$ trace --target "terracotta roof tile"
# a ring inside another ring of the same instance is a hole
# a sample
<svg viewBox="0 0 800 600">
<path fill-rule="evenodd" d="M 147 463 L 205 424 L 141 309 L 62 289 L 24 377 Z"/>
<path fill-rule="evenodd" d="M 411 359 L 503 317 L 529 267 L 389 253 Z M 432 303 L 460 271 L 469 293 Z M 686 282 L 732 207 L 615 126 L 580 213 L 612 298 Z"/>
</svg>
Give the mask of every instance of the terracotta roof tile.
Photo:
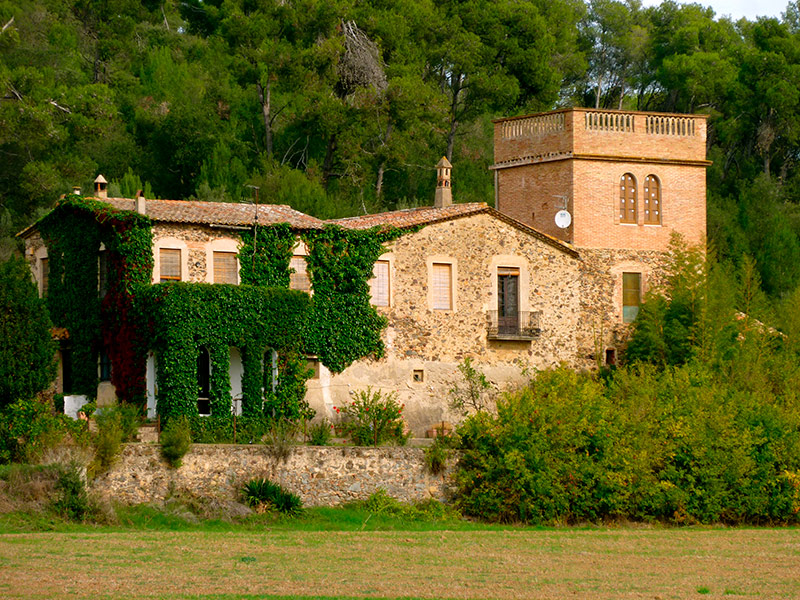
<svg viewBox="0 0 800 600">
<path fill-rule="evenodd" d="M 256 205 L 250 204 L 171 200 L 148 200 L 146 202 L 146 215 L 156 222 L 245 226 L 255 224 Z M 269 225 L 280 223 L 287 223 L 296 229 L 319 229 L 325 225 L 321 220 L 293 209 L 285 205 L 262 204 L 258 206 L 258 224 Z M 136 209 L 134 199 L 116 198 L 109 198 L 103 201 L 118 209 L 132 211 Z"/>
<path fill-rule="evenodd" d="M 434 223 L 473 214 L 486 212 L 490 209 L 486 203 L 462 203 L 440 208 L 428 206 L 360 216 L 331 220 L 326 222 L 352 229 L 368 229 L 374 227 L 386 227 L 407 228 Z"/>
<path fill-rule="evenodd" d="M 487 214 L 504 222 L 574 257 L 579 257 L 578 253 L 571 245 L 528 226 L 490 207 L 485 203 L 465 203 L 452 205 L 443 208 L 425 207 L 326 221 L 346 228 L 359 229 L 368 229 L 374 227 L 395 227 L 400 229 L 411 228 L 483 213 Z"/>
</svg>

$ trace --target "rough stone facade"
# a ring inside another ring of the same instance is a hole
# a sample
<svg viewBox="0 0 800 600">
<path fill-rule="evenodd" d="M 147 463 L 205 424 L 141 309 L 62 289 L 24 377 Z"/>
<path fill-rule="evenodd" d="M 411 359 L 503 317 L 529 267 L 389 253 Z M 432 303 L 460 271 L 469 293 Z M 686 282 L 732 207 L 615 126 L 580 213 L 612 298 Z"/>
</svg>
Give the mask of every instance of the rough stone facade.
<svg viewBox="0 0 800 600">
<path fill-rule="evenodd" d="M 531 372 L 564 363 L 575 366 L 578 360 L 577 335 L 580 306 L 580 261 L 570 252 L 545 242 L 490 214 L 481 213 L 425 226 L 396 240 L 383 258 L 390 261 L 390 306 L 378 310 L 388 317 L 389 325 L 385 333 L 386 357 L 377 361 L 358 361 L 339 375 L 310 383 L 309 399 L 318 413 L 334 417 L 333 407 L 348 402 L 350 392 L 371 387 L 386 392 L 396 392 L 399 400 L 406 405 L 405 419 L 412 430 L 420 436 L 435 423 L 460 419 L 449 409 L 449 391 L 460 378 L 457 367 L 467 357 L 494 382 L 503 387 L 525 381 Z M 540 334 L 529 340 L 499 340 L 490 338 L 487 317 L 498 305 L 497 270 L 502 267 L 519 268 L 520 311 L 539 314 Z M 453 265 L 453 310 L 433 310 L 430 296 L 430 267 L 433 262 Z"/>
<path fill-rule="evenodd" d="M 331 506 L 358 499 L 365 499 L 382 487 L 392 497 L 405 501 L 419 501 L 433 498 L 444 502 L 447 492 L 447 472 L 434 477 L 425 471 L 423 449 L 394 447 L 378 448 L 295 446 L 285 463 L 276 460 L 266 445 L 194 445 L 178 469 L 171 469 L 160 456 L 160 447 L 152 444 L 127 444 L 113 469 L 92 481 L 92 488 L 101 495 L 128 504 L 163 501 L 173 494 L 185 491 L 198 496 L 232 500 L 240 500 L 239 491 L 244 483 L 256 477 L 266 477 L 300 496 L 306 506 Z"/>
</svg>

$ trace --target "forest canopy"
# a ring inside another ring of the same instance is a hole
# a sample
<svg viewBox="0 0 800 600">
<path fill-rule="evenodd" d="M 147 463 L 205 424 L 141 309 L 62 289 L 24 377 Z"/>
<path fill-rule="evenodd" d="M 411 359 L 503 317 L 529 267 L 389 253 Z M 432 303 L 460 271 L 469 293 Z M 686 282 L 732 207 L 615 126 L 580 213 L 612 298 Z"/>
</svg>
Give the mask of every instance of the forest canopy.
<svg viewBox="0 0 800 600">
<path fill-rule="evenodd" d="M 431 204 L 437 160 L 445 154 L 455 166 L 455 201 L 492 201 L 492 118 L 573 106 L 708 114 L 709 240 L 718 258 L 738 265 L 752 258 L 765 291 L 773 298 L 784 297 L 800 285 L 800 205 L 798 154 L 800 135 L 800 5 L 790 2 L 781 17 L 733 21 L 697 4 L 682 5 L 669 1 L 644 9 L 638 0 L 440 0 L 0 0 L 0 258 L 17 249 L 13 234 L 32 222 L 75 185 L 88 189 L 98 172 L 110 180 L 110 194 L 131 196 L 140 188 L 150 197 L 252 202 L 257 189 L 261 202 L 283 203 L 322 218 Z"/>
</svg>

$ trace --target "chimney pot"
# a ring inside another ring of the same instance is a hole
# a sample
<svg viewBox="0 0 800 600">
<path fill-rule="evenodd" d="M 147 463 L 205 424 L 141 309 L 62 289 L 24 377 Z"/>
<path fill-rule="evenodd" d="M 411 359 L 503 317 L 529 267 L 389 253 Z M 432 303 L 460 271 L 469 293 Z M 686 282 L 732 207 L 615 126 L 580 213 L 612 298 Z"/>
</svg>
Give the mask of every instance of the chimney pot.
<svg viewBox="0 0 800 600">
<path fill-rule="evenodd" d="M 138 190 L 136 193 L 135 202 L 135 209 L 137 213 L 144 215 L 146 214 L 146 200 L 144 194 L 142 190 Z"/>
<path fill-rule="evenodd" d="M 75 195 L 81 195 L 81 188 L 78 186 L 73 186 L 72 190 L 72 194 Z"/>
<path fill-rule="evenodd" d="M 452 205 L 451 172 L 452 166 L 445 156 L 436 164 L 437 174 L 437 185 L 435 195 L 434 208 L 442 208 Z"/>
<path fill-rule="evenodd" d="M 101 173 L 94 181 L 94 186 L 95 196 L 99 199 L 107 199 L 107 181 Z"/>
</svg>

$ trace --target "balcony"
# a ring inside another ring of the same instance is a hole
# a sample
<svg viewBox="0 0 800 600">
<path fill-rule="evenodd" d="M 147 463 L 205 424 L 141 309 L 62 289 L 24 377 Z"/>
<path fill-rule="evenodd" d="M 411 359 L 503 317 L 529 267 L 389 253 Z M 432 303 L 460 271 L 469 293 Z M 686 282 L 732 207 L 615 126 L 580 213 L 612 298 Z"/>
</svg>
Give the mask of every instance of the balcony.
<svg viewBox="0 0 800 600">
<path fill-rule="evenodd" d="M 539 337 L 541 332 L 540 323 L 541 311 L 532 311 L 534 312 L 523 311 L 510 315 L 501 315 L 496 311 L 487 311 L 488 331 L 488 340 L 513 341 L 530 341 Z"/>
</svg>

